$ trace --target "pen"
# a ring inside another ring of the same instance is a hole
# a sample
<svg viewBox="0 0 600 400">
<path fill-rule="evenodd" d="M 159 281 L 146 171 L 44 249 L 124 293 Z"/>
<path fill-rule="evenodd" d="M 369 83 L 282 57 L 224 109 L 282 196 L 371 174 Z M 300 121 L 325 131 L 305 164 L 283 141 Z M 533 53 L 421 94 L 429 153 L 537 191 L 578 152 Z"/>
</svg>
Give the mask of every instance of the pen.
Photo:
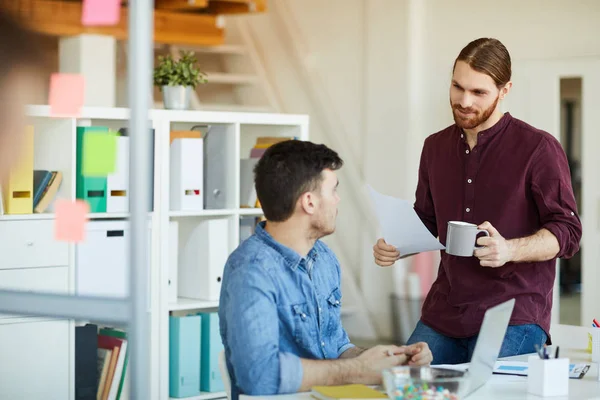
<svg viewBox="0 0 600 400">
<path fill-rule="evenodd" d="M 558 359 L 559 353 L 559 346 L 557 346 L 555 353 L 555 359 Z"/>
<path fill-rule="evenodd" d="M 544 358 L 539 345 L 538 344 L 534 344 L 535 349 L 537 353 L 541 360 L 542 359 Z"/>
<path fill-rule="evenodd" d="M 547 346 L 545 344 L 543 348 L 543 352 L 544 356 L 543 359 L 549 359 Z"/>
<path fill-rule="evenodd" d="M 599 328 L 600 324 L 594 317 L 593 321 L 597 328 L 598 326 Z"/>
</svg>

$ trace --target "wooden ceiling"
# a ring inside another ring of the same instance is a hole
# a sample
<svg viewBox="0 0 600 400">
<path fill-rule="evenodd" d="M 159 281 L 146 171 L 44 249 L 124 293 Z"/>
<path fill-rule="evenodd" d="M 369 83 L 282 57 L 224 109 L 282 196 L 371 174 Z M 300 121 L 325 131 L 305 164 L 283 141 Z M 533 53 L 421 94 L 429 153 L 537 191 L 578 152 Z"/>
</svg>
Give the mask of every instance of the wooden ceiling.
<svg viewBox="0 0 600 400">
<path fill-rule="evenodd" d="M 265 12 L 267 8 L 266 0 L 155 0 L 154 25 L 154 43 L 210 46 L 224 44 L 225 28 L 222 15 L 233 14 L 249 14 Z M 82 1 L 66 0 L 12 0 L 7 7 L 17 14 L 31 29 L 44 34 L 55 36 L 68 36 L 86 33 L 111 35 L 120 40 L 127 40 L 127 32 L 128 13 L 127 3 L 123 2 L 119 23 L 114 26 L 87 27 L 81 24 Z"/>
</svg>

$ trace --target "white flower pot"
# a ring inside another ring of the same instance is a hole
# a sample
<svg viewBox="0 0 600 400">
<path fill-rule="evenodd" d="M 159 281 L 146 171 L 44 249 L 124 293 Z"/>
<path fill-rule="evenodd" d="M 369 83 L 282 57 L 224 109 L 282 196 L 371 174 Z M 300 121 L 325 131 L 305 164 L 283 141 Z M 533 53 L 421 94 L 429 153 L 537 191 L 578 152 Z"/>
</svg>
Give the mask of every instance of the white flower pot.
<svg viewBox="0 0 600 400">
<path fill-rule="evenodd" d="M 167 109 L 186 110 L 190 108 L 190 104 L 192 88 L 191 86 L 170 86 L 166 85 L 162 87 L 164 107 Z"/>
</svg>

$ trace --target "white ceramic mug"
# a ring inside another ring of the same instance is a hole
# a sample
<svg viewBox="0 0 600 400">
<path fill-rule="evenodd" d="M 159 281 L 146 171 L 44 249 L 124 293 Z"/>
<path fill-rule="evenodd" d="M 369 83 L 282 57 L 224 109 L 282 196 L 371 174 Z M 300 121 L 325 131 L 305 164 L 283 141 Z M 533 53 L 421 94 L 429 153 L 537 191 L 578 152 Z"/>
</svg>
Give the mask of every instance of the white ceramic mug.
<svg viewBox="0 0 600 400">
<path fill-rule="evenodd" d="M 470 257 L 474 255 L 474 251 L 483 247 L 476 245 L 477 236 L 480 232 L 490 237 L 489 231 L 478 229 L 477 225 L 460 221 L 449 221 L 447 230 L 446 247 L 445 252 L 455 256 Z"/>
</svg>

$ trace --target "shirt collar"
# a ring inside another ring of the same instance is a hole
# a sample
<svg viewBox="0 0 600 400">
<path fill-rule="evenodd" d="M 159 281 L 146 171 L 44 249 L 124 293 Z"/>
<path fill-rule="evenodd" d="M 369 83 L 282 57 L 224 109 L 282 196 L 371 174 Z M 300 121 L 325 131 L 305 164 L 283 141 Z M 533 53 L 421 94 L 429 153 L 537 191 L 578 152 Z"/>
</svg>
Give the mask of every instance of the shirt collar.
<svg viewBox="0 0 600 400">
<path fill-rule="evenodd" d="M 318 254 L 318 252 L 315 246 L 310 250 L 306 257 L 302 257 L 294 250 L 276 241 L 265 229 L 266 221 L 262 221 L 255 227 L 255 235 L 266 244 L 275 250 L 282 256 L 286 263 L 286 265 L 295 271 L 301 263 L 305 263 L 307 259 L 311 259 L 312 262 L 316 261 Z"/>
<path fill-rule="evenodd" d="M 487 142 L 498 133 L 499 133 L 505 129 L 513 118 L 509 112 L 506 112 L 495 125 L 485 130 L 480 131 L 477 136 L 477 147 Z M 466 142 L 466 136 L 463 131 L 463 130 L 459 128 L 459 131 L 461 135 L 461 139 Z"/>
</svg>

